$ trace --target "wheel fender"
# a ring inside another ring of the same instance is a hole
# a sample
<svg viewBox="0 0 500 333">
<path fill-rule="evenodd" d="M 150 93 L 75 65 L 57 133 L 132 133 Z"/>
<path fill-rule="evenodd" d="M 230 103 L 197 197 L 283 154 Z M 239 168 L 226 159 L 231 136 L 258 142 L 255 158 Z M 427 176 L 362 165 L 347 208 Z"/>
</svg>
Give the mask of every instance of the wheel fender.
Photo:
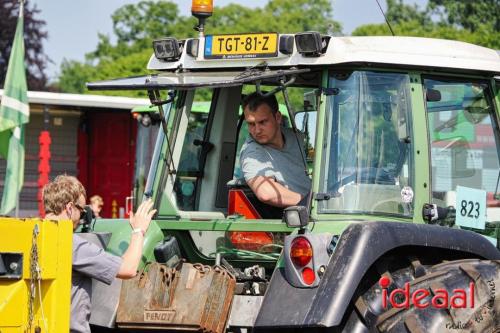
<svg viewBox="0 0 500 333">
<path fill-rule="evenodd" d="M 260 328 L 267 327 L 285 327 L 298 325 L 304 327 L 334 327 L 340 324 L 352 298 L 363 276 L 374 262 L 387 252 L 402 246 L 429 247 L 441 249 L 450 249 L 455 251 L 467 253 L 475 257 L 494 260 L 500 259 L 500 252 L 484 237 L 476 233 L 459 229 L 423 224 L 372 221 L 368 222 L 354 223 L 347 227 L 340 237 L 325 273 L 318 287 L 313 289 L 295 288 L 286 281 L 283 268 L 278 268 L 274 272 L 256 321 L 256 326 Z M 283 311 L 283 304 L 293 304 L 293 311 Z"/>
</svg>

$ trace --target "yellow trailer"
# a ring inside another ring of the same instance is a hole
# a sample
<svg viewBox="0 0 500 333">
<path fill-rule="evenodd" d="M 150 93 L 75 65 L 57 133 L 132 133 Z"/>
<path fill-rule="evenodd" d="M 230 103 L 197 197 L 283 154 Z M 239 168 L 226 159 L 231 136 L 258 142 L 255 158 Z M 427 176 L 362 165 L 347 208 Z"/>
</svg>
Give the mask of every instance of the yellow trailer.
<svg viewBox="0 0 500 333">
<path fill-rule="evenodd" d="M 4 333 L 19 332 L 39 333 L 48 332 L 69 332 L 72 247 L 72 225 L 70 221 L 64 221 L 60 222 L 36 219 L 26 219 L 0 218 L 0 332 Z"/>
</svg>

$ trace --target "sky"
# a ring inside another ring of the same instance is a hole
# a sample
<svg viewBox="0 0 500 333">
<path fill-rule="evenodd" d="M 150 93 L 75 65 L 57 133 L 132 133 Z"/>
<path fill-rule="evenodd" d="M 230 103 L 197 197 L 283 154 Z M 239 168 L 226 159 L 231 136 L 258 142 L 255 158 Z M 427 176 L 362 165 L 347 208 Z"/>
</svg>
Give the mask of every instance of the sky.
<svg viewBox="0 0 500 333">
<path fill-rule="evenodd" d="M 83 61 L 85 54 L 94 50 L 98 41 L 98 32 L 113 37 L 111 15 L 117 9 L 126 4 L 137 3 L 141 0 L 32 0 L 31 3 L 36 5 L 41 11 L 40 18 L 46 21 L 46 27 L 49 36 L 44 45 L 45 52 L 53 62 L 48 67 L 46 72 L 51 80 L 55 80 L 59 72 L 59 68 L 63 59 Z M 359 25 L 371 23 L 383 23 L 384 19 L 378 8 L 376 0 L 332 0 L 333 8 L 333 18 L 342 24 L 344 34 L 349 34 Z M 269 0 L 236 1 L 232 0 L 214 0 L 214 6 L 223 6 L 229 3 L 239 3 L 246 6 L 255 7 L 263 7 Z M 190 15 L 191 0 L 173 0 L 178 5 L 182 15 Z M 422 8 L 428 0 L 405 0 L 405 3 L 415 3 Z M 385 11 L 385 0 L 379 0 Z"/>
</svg>

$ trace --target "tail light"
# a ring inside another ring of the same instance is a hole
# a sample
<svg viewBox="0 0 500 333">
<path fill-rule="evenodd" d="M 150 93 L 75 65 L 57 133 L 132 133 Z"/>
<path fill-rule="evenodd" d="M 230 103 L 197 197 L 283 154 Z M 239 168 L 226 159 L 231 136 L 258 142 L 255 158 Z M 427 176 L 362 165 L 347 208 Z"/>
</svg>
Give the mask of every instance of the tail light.
<svg viewBox="0 0 500 333">
<path fill-rule="evenodd" d="M 310 285 L 312 285 L 314 282 L 316 278 L 315 275 L 315 273 L 312 268 L 308 267 L 306 267 L 301 271 L 302 278 L 305 284 Z"/>
<path fill-rule="evenodd" d="M 304 237 L 298 237 L 293 240 L 290 250 L 290 255 L 292 262 L 296 265 L 300 267 L 304 267 L 311 261 L 313 254 L 312 246 L 308 240 Z"/>
<path fill-rule="evenodd" d="M 329 263 L 330 255 L 328 252 L 328 248 L 332 240 L 332 235 L 327 233 L 313 234 L 309 232 L 292 234 L 285 237 L 283 254 L 284 260 L 284 271 L 286 280 L 293 286 L 299 288 L 313 288 L 318 286 L 321 282 L 322 278 Z"/>
</svg>

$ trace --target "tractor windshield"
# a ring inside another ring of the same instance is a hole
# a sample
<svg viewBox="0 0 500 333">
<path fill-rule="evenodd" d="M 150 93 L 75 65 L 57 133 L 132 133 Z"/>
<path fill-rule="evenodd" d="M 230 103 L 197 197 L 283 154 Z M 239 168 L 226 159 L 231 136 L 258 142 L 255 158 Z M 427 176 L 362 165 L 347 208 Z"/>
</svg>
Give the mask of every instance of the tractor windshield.
<svg viewBox="0 0 500 333">
<path fill-rule="evenodd" d="M 326 150 L 324 156 L 321 186 L 320 190 L 326 194 L 326 200 L 320 201 L 319 211 L 326 213 L 348 213 L 352 212 L 393 214 L 411 216 L 412 212 L 412 170 L 409 115 L 411 108 L 409 86 L 410 81 L 408 74 L 356 71 L 351 73 L 331 73 L 329 79 L 329 88 L 327 92 L 325 142 Z"/>
</svg>

